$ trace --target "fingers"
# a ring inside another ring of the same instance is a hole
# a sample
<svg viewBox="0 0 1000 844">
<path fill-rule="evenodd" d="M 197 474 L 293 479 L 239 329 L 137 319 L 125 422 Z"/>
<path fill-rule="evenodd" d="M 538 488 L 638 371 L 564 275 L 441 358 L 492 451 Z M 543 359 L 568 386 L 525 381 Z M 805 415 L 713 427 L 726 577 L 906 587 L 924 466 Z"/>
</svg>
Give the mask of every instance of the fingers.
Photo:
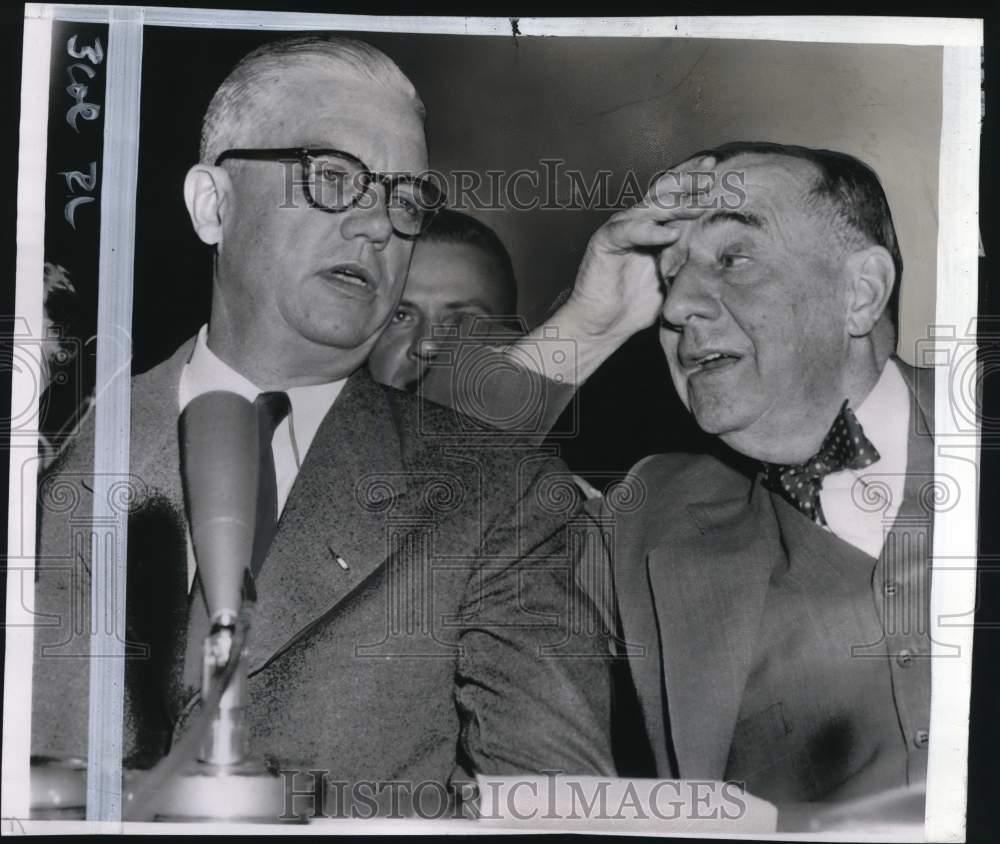
<svg viewBox="0 0 1000 844">
<path fill-rule="evenodd" d="M 699 155 L 691 158 L 672 168 L 657 178 L 641 202 L 612 216 L 598 232 L 598 242 L 615 251 L 625 251 L 636 248 L 662 249 L 675 243 L 680 237 L 683 226 L 671 224 L 699 218 L 710 206 L 707 197 L 714 186 L 716 159 L 710 155 Z"/>
<path fill-rule="evenodd" d="M 687 197 L 705 196 L 714 187 L 715 177 L 714 169 L 717 162 L 713 156 L 696 156 L 663 173 L 655 181 L 639 206 L 660 208 L 668 210 L 684 204 Z"/>
<path fill-rule="evenodd" d="M 649 219 L 661 224 L 672 222 L 676 220 L 690 220 L 701 216 L 710 206 L 703 195 L 680 194 L 653 201 L 648 204 L 638 205 L 620 212 L 614 216 L 629 219 Z"/>
<path fill-rule="evenodd" d="M 604 244 L 617 249 L 625 249 L 638 246 L 661 247 L 674 243 L 680 236 L 685 223 L 702 215 L 705 211 L 704 204 L 694 199 L 688 199 L 681 206 L 670 209 L 653 206 L 636 207 L 619 212 L 611 217 L 598 232 L 598 237 Z"/>
<path fill-rule="evenodd" d="M 669 223 L 665 224 L 648 215 L 615 216 L 605 224 L 601 231 L 606 244 L 613 250 L 622 251 L 638 248 L 664 248 L 676 242 L 682 234 L 680 228 Z"/>
</svg>

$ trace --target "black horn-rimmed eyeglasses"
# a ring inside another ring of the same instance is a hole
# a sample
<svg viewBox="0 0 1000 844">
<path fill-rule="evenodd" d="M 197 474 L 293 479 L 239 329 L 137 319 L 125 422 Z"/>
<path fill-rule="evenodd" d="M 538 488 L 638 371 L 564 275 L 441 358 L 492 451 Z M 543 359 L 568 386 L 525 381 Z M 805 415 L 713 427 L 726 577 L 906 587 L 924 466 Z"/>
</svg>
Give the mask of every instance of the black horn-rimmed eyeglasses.
<svg viewBox="0 0 1000 844">
<path fill-rule="evenodd" d="M 266 161 L 301 165 L 301 182 L 306 200 L 311 207 L 329 213 L 340 213 L 378 200 L 373 186 L 380 185 L 384 188 L 386 211 L 394 232 L 405 239 L 414 239 L 423 232 L 446 201 L 445 192 L 429 178 L 405 174 L 379 173 L 370 170 L 360 158 L 342 150 L 319 148 L 269 148 L 263 149 L 236 148 L 225 150 L 215 159 L 215 166 L 231 159 Z"/>
</svg>

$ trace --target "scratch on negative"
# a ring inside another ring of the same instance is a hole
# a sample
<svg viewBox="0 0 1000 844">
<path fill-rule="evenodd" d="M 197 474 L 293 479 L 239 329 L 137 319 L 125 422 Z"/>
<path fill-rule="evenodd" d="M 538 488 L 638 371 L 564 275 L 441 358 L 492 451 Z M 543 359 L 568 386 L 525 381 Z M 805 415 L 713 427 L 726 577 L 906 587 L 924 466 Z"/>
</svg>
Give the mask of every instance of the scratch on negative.
<svg viewBox="0 0 1000 844">
<path fill-rule="evenodd" d="M 671 87 L 668 91 L 639 99 L 626 102 L 608 109 L 596 112 L 592 115 L 596 117 L 606 116 L 627 107 L 667 97 L 683 85 L 692 75 L 707 53 L 711 46 L 708 44 L 681 79 Z"/>
</svg>

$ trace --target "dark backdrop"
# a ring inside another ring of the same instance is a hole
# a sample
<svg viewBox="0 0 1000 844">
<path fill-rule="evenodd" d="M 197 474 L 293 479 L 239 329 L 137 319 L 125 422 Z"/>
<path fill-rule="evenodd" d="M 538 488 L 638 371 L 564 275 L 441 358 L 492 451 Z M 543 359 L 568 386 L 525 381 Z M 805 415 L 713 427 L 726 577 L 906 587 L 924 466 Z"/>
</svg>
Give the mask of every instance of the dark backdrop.
<svg viewBox="0 0 1000 844">
<path fill-rule="evenodd" d="M 600 169 L 610 170 L 608 200 L 614 202 L 631 173 L 639 184 L 695 150 L 736 138 L 775 140 L 841 149 L 860 155 L 881 173 L 893 206 L 908 267 L 902 306 L 903 333 L 920 336 L 933 311 L 936 223 L 937 148 L 940 129 L 940 48 L 630 38 L 584 39 L 354 33 L 391 55 L 415 84 L 427 106 L 431 165 L 442 172 L 528 169 L 544 173 L 542 159 L 558 159 L 582 173 L 588 184 Z M 149 368 L 192 334 L 207 317 L 211 281 L 208 251 L 192 233 L 180 194 L 184 173 L 197 158 L 200 119 L 217 85 L 242 54 L 281 33 L 146 27 L 144 41 L 134 314 L 135 372 Z M 576 470 L 595 479 L 604 471 L 620 472 L 649 452 L 704 446 L 676 398 L 653 330 L 633 339 L 579 392 L 577 405 L 559 426 L 568 430 L 578 420 L 579 437 L 558 440 L 564 456 Z M 517 211 L 501 198 L 500 207 L 472 211 L 497 230 L 511 251 L 519 281 L 520 309 L 531 325 L 541 321 L 560 292 L 569 289 L 588 237 L 611 212 L 606 208 Z M 550 198 L 563 205 L 571 196 L 563 183 Z M 544 195 L 523 185 L 522 196 Z"/>
</svg>

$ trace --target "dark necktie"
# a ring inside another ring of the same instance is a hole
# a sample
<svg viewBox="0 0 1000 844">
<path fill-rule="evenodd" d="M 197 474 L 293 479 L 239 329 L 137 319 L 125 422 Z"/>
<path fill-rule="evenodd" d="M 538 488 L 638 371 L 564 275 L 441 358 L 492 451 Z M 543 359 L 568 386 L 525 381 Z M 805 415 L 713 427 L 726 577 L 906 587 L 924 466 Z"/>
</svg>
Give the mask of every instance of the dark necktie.
<svg viewBox="0 0 1000 844">
<path fill-rule="evenodd" d="M 256 523 L 250 572 L 256 577 L 262 567 L 275 533 L 277 524 L 277 497 L 276 474 L 272 446 L 273 435 L 277 427 L 290 411 L 290 403 L 286 392 L 267 392 L 259 394 L 254 402 L 258 420 L 260 470 L 256 514 Z"/>
<path fill-rule="evenodd" d="M 817 454 L 802 464 L 793 465 L 763 464 L 764 486 L 782 497 L 817 524 L 823 526 L 827 524 L 821 507 L 820 496 L 823 480 L 829 474 L 846 469 L 858 469 L 866 467 L 880 459 L 880 454 L 864 434 L 862 426 L 845 400 L 830 430 L 826 436 Z"/>
</svg>

